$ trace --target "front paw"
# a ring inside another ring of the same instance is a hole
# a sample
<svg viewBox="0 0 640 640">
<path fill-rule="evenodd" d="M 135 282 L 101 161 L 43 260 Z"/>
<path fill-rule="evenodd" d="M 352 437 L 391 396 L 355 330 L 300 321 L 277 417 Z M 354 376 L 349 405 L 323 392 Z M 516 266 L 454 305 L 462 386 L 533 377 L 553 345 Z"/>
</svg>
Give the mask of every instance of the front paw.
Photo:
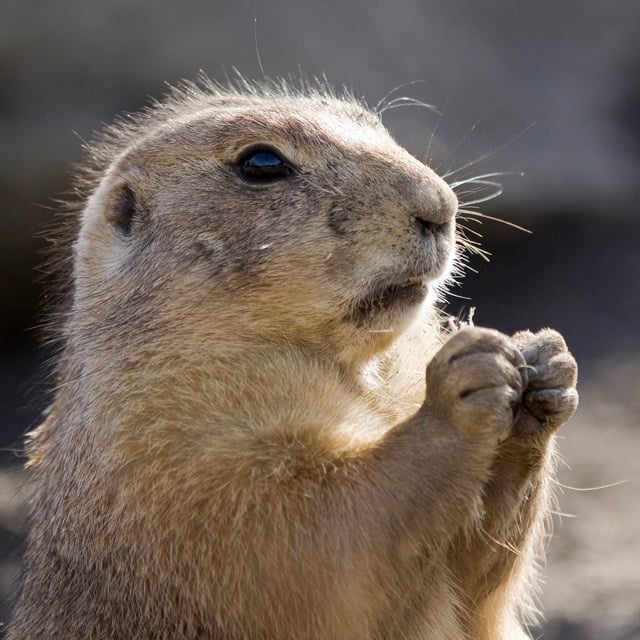
<svg viewBox="0 0 640 640">
<path fill-rule="evenodd" d="M 494 330 L 475 328 L 464 328 L 450 338 L 432 360 L 427 369 L 427 405 L 443 416 L 465 436 L 478 437 L 487 437 L 495 441 L 503 440 L 508 435 L 520 405 L 523 392 L 527 385 L 527 369 L 525 360 L 515 343 L 508 337 Z"/>
<path fill-rule="evenodd" d="M 539 424 L 534 426 L 524 415 L 517 426 L 522 430 L 540 429 L 541 424 L 546 432 L 553 432 L 572 416 L 578 404 L 578 394 L 576 389 L 577 377 L 577 365 L 575 359 L 568 350 L 564 340 L 558 332 L 550 329 L 545 329 L 537 333 L 523 331 L 515 334 L 512 339 L 521 351 L 527 363 L 528 381 L 523 397 L 523 407 Z"/>
</svg>

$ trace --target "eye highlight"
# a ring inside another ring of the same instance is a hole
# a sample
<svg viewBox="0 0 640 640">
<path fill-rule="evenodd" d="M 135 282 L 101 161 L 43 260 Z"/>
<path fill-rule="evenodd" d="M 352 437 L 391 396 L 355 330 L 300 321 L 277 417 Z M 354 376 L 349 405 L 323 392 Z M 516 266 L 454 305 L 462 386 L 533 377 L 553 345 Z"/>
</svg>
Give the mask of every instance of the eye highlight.
<svg viewBox="0 0 640 640">
<path fill-rule="evenodd" d="M 238 159 L 237 164 L 240 175 L 243 179 L 249 182 L 259 183 L 272 182 L 283 179 L 293 174 L 294 170 L 278 151 L 268 146 L 257 146 L 243 152 Z"/>
</svg>

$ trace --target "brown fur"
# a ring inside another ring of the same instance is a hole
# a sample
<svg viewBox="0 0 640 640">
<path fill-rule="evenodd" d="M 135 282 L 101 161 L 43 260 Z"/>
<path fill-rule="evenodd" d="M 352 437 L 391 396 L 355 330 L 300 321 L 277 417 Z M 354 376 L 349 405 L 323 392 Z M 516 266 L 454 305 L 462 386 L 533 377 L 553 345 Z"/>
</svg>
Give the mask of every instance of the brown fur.
<svg viewBox="0 0 640 640">
<path fill-rule="evenodd" d="M 529 606 L 530 576 L 547 510 L 553 432 L 576 408 L 576 366 L 559 335 L 550 330 L 507 337 L 489 329 L 464 328 L 444 342 L 432 304 L 453 267 L 455 196 L 440 178 L 394 143 L 375 114 L 353 99 L 319 91 L 297 93 L 285 86 L 229 88 L 186 85 L 143 115 L 116 124 L 90 151 L 74 244 L 72 298 L 62 326 L 63 349 L 54 404 L 29 446 L 35 487 L 25 581 L 8 638 L 12 639 L 333 639 L 512 640 L 523 636 L 521 622 Z M 232 167 L 241 149 L 254 142 L 274 145 L 297 168 L 293 176 L 270 184 L 248 185 Z M 430 281 L 426 302 L 408 307 L 364 298 L 376 287 L 418 275 Z"/>
</svg>

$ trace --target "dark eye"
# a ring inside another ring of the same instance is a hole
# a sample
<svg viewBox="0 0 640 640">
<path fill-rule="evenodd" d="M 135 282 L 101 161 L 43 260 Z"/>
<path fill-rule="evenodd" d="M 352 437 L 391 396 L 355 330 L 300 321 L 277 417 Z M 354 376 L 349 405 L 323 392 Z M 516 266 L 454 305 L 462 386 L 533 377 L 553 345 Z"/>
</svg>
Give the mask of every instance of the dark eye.
<svg viewBox="0 0 640 640">
<path fill-rule="evenodd" d="M 252 182 L 270 182 L 282 179 L 292 175 L 294 171 L 290 164 L 276 151 L 272 149 L 263 147 L 251 149 L 242 154 L 238 160 L 238 166 L 240 174 L 245 180 Z"/>
</svg>

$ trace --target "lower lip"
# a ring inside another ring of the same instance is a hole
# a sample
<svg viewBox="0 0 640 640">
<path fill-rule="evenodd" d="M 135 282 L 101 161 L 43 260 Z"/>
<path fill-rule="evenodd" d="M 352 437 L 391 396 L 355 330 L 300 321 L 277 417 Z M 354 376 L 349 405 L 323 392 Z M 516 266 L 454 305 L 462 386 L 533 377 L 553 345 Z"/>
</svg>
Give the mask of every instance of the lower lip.
<svg viewBox="0 0 640 640">
<path fill-rule="evenodd" d="M 416 305 L 422 303 L 427 294 L 428 288 L 423 282 L 404 286 L 392 286 L 383 291 L 379 297 L 380 306 L 384 308 L 394 306 Z"/>
<path fill-rule="evenodd" d="M 404 286 L 400 285 L 393 285 L 378 289 L 361 301 L 357 306 L 357 315 L 361 317 L 371 317 L 381 312 L 393 310 L 398 311 L 421 304 L 427 296 L 428 290 L 428 286 L 423 282 Z"/>
</svg>

